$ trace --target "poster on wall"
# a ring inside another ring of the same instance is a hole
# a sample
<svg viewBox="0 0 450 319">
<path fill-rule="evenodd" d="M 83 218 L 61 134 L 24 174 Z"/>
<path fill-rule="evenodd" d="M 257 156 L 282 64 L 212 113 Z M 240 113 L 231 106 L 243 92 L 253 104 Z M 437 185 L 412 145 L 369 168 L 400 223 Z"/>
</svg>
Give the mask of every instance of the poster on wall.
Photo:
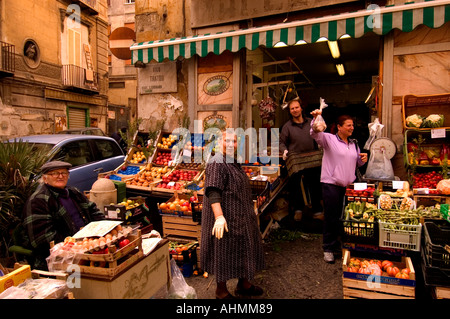
<svg viewBox="0 0 450 319">
<path fill-rule="evenodd" d="M 139 71 L 140 94 L 165 93 L 173 92 L 177 92 L 177 77 L 176 62 L 165 62 L 163 63 L 154 63 L 146 64 L 146 68 L 140 68 Z"/>
<path fill-rule="evenodd" d="M 55 115 L 55 121 L 54 119 L 55 127 L 55 133 L 57 133 L 63 130 L 66 130 L 67 128 L 67 116 L 65 115 Z"/>
<path fill-rule="evenodd" d="M 227 128 L 232 128 L 232 111 L 216 111 L 212 112 L 206 111 L 201 111 L 197 113 L 197 118 L 202 124 L 202 128 L 197 128 L 203 132 L 207 129 L 215 127 L 223 131 Z"/>
<path fill-rule="evenodd" d="M 228 104 L 232 104 L 232 98 L 233 86 L 232 79 L 233 71 L 226 71 L 228 72 L 204 73 L 198 75 L 198 105 L 209 105 Z"/>
<path fill-rule="evenodd" d="M 91 117 L 90 120 L 90 127 L 98 127 L 98 119 L 96 118 Z"/>
</svg>

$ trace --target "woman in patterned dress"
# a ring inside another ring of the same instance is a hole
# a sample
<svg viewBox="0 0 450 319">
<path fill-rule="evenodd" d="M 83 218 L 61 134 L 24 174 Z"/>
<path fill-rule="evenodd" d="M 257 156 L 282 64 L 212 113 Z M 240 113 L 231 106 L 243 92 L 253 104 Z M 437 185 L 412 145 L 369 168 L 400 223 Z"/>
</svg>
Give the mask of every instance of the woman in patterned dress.
<svg viewBox="0 0 450 319">
<path fill-rule="evenodd" d="M 205 174 L 205 194 L 202 215 L 202 233 L 200 249 L 202 269 L 207 272 L 215 275 L 217 284 L 216 293 L 216 299 L 230 299 L 235 298 L 227 289 L 227 280 L 234 278 L 239 278 L 235 293 L 243 296 L 260 295 L 264 292 L 260 287 L 253 285 L 249 280 L 253 279 L 256 272 L 264 268 L 264 255 L 261 236 L 252 202 L 250 183 L 248 177 L 237 162 L 234 156 L 221 156 L 207 162 Z M 235 135 L 228 134 L 225 142 L 227 155 L 235 153 L 237 144 Z"/>
</svg>

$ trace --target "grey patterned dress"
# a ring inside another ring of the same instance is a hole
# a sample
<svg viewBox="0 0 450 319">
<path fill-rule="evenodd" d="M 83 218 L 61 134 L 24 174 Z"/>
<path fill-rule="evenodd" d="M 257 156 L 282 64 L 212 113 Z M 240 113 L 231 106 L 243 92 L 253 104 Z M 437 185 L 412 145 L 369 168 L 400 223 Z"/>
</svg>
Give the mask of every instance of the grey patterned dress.
<svg viewBox="0 0 450 319">
<path fill-rule="evenodd" d="M 208 163 L 205 174 L 205 187 L 215 187 L 222 190 L 222 210 L 228 226 L 228 232 L 224 231 L 223 239 L 218 239 L 211 234 L 215 219 L 213 211 L 207 197 L 203 198 L 202 225 L 202 231 L 200 247 L 200 257 L 202 269 L 207 272 L 215 275 L 218 282 L 223 282 L 233 278 L 245 278 L 250 279 L 254 278 L 255 273 L 265 267 L 261 235 L 253 207 L 250 184 L 248 177 L 238 164 L 226 163 Z"/>
</svg>

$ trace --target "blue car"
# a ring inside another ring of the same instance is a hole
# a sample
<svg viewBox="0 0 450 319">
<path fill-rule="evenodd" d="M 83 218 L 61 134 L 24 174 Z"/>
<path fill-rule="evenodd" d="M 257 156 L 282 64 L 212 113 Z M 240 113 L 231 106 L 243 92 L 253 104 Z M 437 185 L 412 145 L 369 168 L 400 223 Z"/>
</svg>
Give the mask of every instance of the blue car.
<svg viewBox="0 0 450 319">
<path fill-rule="evenodd" d="M 123 151 L 116 141 L 110 137 L 91 135 L 57 134 L 51 135 L 34 135 L 11 139 L 10 142 L 21 140 L 28 143 L 33 144 L 36 149 L 44 149 L 48 151 L 50 156 L 50 160 L 60 160 L 68 162 L 73 165 L 70 171 L 68 185 L 76 187 L 81 191 L 89 191 L 94 183 L 97 179 L 99 173 L 113 170 L 119 167 L 125 161 L 125 155 Z"/>
</svg>

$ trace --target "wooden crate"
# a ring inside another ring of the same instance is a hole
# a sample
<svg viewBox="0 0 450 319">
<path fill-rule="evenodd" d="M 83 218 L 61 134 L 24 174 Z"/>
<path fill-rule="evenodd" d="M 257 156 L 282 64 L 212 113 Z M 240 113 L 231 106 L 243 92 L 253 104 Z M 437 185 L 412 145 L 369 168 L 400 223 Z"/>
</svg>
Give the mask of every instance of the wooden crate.
<svg viewBox="0 0 450 319">
<path fill-rule="evenodd" d="M 406 124 L 406 118 L 411 115 L 416 114 L 420 115 L 425 118 L 431 114 L 444 114 L 444 122 L 443 127 L 450 127 L 450 93 L 444 93 L 446 94 L 426 95 L 407 95 L 403 96 L 402 101 L 402 114 L 403 130 L 411 129 Z M 429 130 L 429 128 L 416 128 L 422 130 Z"/>
<path fill-rule="evenodd" d="M 72 289 L 74 295 L 76 299 L 149 299 L 164 286 L 169 287 L 171 280 L 170 264 L 168 244 L 168 240 L 163 240 L 151 253 L 140 259 L 121 273 L 111 278 L 97 278 L 81 276 L 81 281 L 79 286 Z"/>
<path fill-rule="evenodd" d="M 200 242 L 201 238 L 201 225 L 193 221 L 191 216 L 186 217 L 172 216 L 162 216 L 163 228 L 163 233 L 165 237 L 173 236 L 176 237 L 181 237 L 192 238 Z"/>
<path fill-rule="evenodd" d="M 343 295 L 345 299 L 359 298 L 368 299 L 415 299 L 415 288 L 416 284 L 414 267 L 410 258 L 403 256 L 400 264 L 394 262 L 395 265 L 402 265 L 403 268 L 410 268 L 410 279 L 402 279 L 384 276 L 374 276 L 349 272 L 346 270 L 350 260 L 350 250 L 344 250 L 343 265 Z"/>
<path fill-rule="evenodd" d="M 444 287 L 434 286 L 436 287 L 432 287 L 433 298 L 438 299 L 450 299 L 450 287 Z"/>
<path fill-rule="evenodd" d="M 86 276 L 110 278 L 115 276 L 143 257 L 142 240 L 140 229 L 127 236 L 130 242 L 127 246 L 107 254 L 87 254 L 85 253 L 76 255 L 79 259 L 79 265 L 82 275 Z"/>
</svg>

